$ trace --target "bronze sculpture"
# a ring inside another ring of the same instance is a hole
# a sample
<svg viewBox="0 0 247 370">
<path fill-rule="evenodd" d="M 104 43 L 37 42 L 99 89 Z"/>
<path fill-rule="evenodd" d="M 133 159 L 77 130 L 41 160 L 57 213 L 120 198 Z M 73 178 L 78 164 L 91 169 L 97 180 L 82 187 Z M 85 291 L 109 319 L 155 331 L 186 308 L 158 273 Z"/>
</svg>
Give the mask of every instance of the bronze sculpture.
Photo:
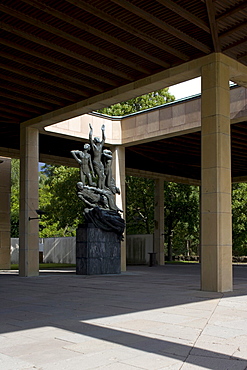
<svg viewBox="0 0 247 370">
<path fill-rule="evenodd" d="M 125 223 L 119 212 L 124 212 L 118 208 L 115 202 L 115 195 L 120 193 L 120 189 L 116 186 L 114 178 L 112 176 L 112 152 L 108 149 L 103 149 L 105 141 L 105 125 L 101 126 L 102 134 L 102 140 L 96 136 L 93 140 L 93 129 L 90 123 L 89 125 L 90 129 L 89 134 L 89 139 L 92 151 L 92 160 L 89 152 L 90 148 L 90 144 L 84 144 L 84 151 L 75 150 L 71 151 L 73 156 L 80 166 L 81 181 L 77 183 L 77 191 L 78 197 L 85 203 L 84 215 L 87 222 L 91 222 L 97 227 L 107 231 L 114 231 L 121 239 L 125 227 Z"/>
</svg>

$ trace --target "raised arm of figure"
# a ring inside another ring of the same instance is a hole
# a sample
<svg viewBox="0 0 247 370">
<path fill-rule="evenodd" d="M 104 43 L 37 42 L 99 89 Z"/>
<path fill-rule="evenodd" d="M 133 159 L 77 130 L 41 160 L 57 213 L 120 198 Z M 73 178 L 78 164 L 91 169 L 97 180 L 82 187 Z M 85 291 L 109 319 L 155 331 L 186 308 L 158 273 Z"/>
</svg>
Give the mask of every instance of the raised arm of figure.
<svg viewBox="0 0 247 370">
<path fill-rule="evenodd" d="M 106 137 L 105 136 L 105 125 L 103 124 L 101 128 L 102 132 L 102 145 L 104 145 Z"/>
<path fill-rule="evenodd" d="M 75 159 L 80 165 L 82 162 L 78 157 L 77 154 L 78 156 L 79 152 L 78 150 L 72 150 L 71 153 Z"/>
<path fill-rule="evenodd" d="M 90 128 L 89 135 L 89 139 L 92 149 L 94 145 L 92 135 L 93 137 L 93 129 L 90 123 L 89 124 L 89 128 Z"/>
</svg>

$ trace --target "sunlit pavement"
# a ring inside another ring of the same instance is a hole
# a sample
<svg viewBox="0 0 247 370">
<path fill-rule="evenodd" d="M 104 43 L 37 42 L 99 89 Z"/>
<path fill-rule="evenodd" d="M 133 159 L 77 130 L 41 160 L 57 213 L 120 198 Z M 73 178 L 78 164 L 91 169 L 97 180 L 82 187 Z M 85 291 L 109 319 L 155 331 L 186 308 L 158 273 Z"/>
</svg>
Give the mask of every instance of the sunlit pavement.
<svg viewBox="0 0 247 370">
<path fill-rule="evenodd" d="M 127 272 L 120 275 L 77 276 L 73 270 L 55 272 L 49 271 L 41 272 L 39 277 L 20 278 L 16 272 L 4 271 L 0 272 L 0 288 L 1 292 L 0 311 L 0 370 L 19 370 L 44 369 L 48 370 L 77 369 L 123 370 L 154 369 L 197 369 L 238 370 L 247 369 L 247 266 L 234 266 L 234 291 L 225 294 L 200 291 L 200 266 L 195 263 L 185 265 L 167 265 L 163 267 L 134 266 L 128 268 Z"/>
</svg>

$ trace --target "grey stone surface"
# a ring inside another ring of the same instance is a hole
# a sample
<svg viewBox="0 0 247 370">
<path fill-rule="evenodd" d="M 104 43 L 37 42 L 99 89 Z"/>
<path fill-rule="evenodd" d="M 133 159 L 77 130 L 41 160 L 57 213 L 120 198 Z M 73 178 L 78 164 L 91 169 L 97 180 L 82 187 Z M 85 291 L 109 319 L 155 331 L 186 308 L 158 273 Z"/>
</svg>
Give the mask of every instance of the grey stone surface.
<svg viewBox="0 0 247 370">
<path fill-rule="evenodd" d="M 39 277 L 22 278 L 14 271 L 0 271 L 1 297 L 0 304 L 0 370 L 29 370 L 33 369 L 44 370 L 129 370 L 133 369 L 162 370 L 210 369 L 215 370 L 245 370 L 247 366 L 247 329 L 246 325 L 247 289 L 247 266 L 234 266 L 234 292 L 223 294 L 200 291 L 200 265 L 181 265 L 156 266 L 151 269 L 147 266 L 129 266 L 126 273 L 111 275 L 76 275 L 75 270 L 42 271 Z"/>
<path fill-rule="evenodd" d="M 121 245 L 116 233 L 112 232 L 108 232 L 95 227 L 93 224 L 86 224 L 84 225 L 80 225 L 77 230 L 76 243 L 76 274 L 81 275 L 115 274 L 121 274 Z"/>
</svg>

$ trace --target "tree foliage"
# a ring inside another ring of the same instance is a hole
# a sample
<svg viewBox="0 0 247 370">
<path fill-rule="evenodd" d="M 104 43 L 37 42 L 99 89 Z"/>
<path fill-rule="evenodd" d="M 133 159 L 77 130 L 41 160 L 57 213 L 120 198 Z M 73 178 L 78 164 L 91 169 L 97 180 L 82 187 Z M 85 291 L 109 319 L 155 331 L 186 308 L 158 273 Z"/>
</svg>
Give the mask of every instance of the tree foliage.
<svg viewBox="0 0 247 370">
<path fill-rule="evenodd" d="M 180 255 L 180 254 L 184 255 L 197 254 L 199 242 L 199 191 L 198 187 L 185 184 L 180 184 L 169 182 L 165 182 L 164 187 L 164 208 L 165 230 L 165 243 L 167 251 L 168 260 L 172 260 L 173 254 Z"/>
<path fill-rule="evenodd" d="M 19 237 L 19 187 L 20 167 L 20 161 L 16 159 L 12 159 L 11 162 L 11 237 L 15 238 Z"/>
<path fill-rule="evenodd" d="M 126 199 L 127 203 L 126 205 L 127 209 L 126 216 L 126 228 L 127 234 L 148 234 L 153 233 L 154 227 L 154 220 L 153 216 L 154 210 L 154 181 L 150 179 L 140 178 L 135 177 L 131 176 L 126 176 Z"/>
<path fill-rule="evenodd" d="M 83 221 L 82 210 L 82 203 L 78 199 L 76 189 L 76 184 L 80 179 L 79 170 L 76 168 L 68 168 L 64 166 L 46 166 L 43 168 L 43 172 L 40 177 L 40 188 L 39 193 L 40 203 L 40 207 L 45 213 L 40 222 L 40 236 L 43 237 L 66 236 L 74 236 L 78 225 Z"/>
<path fill-rule="evenodd" d="M 112 116 L 121 116 L 126 115 L 140 111 L 157 106 L 162 105 L 175 100 L 175 97 L 169 93 L 169 88 L 165 88 L 134 98 L 124 102 L 118 103 L 107 108 L 104 108 L 98 111 L 98 112 Z"/>
<path fill-rule="evenodd" d="M 238 256 L 247 255 L 247 183 L 239 183 L 237 184 L 233 184 L 232 191 L 232 212 L 233 234 L 233 255 Z"/>
<path fill-rule="evenodd" d="M 170 261 L 172 258 L 173 254 L 180 255 L 197 254 L 199 242 L 199 191 L 198 187 L 184 184 L 180 184 L 169 182 L 164 182 L 164 220 L 165 242 L 165 249 Z M 150 179 L 138 178 L 129 175 L 126 179 L 127 220 L 127 234 L 149 234 L 154 232 L 154 181 Z"/>
</svg>

